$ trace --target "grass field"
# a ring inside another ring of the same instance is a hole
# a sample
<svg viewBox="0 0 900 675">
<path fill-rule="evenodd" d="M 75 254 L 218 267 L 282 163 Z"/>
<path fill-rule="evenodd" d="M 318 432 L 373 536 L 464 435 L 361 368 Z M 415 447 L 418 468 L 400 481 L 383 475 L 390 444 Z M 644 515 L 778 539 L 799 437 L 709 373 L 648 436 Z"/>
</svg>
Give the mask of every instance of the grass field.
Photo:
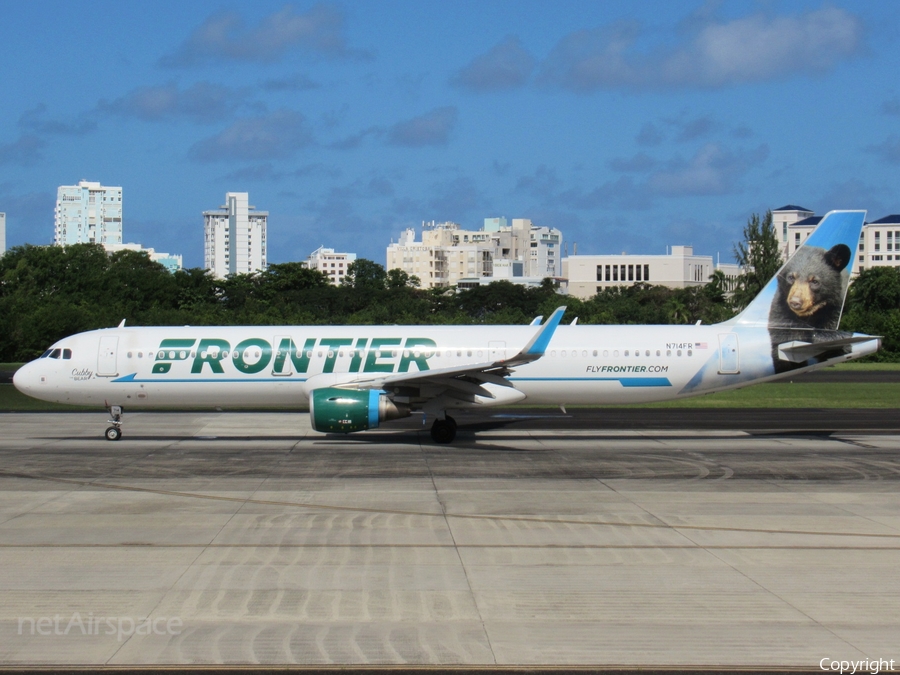
<svg viewBox="0 0 900 675">
<path fill-rule="evenodd" d="M 761 384 L 738 390 L 672 401 L 627 407 L 699 408 L 900 408 L 900 383 L 788 383 Z M 0 384 L 0 411 L 60 411 L 97 410 L 97 408 L 87 408 L 49 403 L 32 399 L 21 394 L 12 385 Z"/>
<path fill-rule="evenodd" d="M 742 389 L 685 399 L 628 407 L 675 408 L 884 408 L 900 408 L 900 383 L 794 383 L 786 382 L 754 385 Z"/>
<path fill-rule="evenodd" d="M 98 410 L 95 408 L 87 408 L 76 406 L 69 406 L 41 401 L 26 396 L 17 391 L 13 385 L 9 384 L 0 384 L 0 412 L 35 411 L 66 411 L 89 410 Z"/>
<path fill-rule="evenodd" d="M 835 371 L 896 371 L 900 370 L 900 363 L 890 362 L 864 362 L 852 361 L 834 366 Z"/>
</svg>

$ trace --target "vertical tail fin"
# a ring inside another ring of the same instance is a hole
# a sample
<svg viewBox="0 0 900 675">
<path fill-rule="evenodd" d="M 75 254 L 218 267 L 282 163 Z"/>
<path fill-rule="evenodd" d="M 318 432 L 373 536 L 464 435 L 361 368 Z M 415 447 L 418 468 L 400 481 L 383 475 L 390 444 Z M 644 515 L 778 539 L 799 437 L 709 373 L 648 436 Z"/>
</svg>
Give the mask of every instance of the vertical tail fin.
<svg viewBox="0 0 900 675">
<path fill-rule="evenodd" d="M 865 211 L 831 211 L 822 220 L 816 229 L 787 261 L 753 301 L 736 317 L 726 323 L 730 324 L 804 330 L 837 330 L 839 323 L 866 213 Z"/>
</svg>

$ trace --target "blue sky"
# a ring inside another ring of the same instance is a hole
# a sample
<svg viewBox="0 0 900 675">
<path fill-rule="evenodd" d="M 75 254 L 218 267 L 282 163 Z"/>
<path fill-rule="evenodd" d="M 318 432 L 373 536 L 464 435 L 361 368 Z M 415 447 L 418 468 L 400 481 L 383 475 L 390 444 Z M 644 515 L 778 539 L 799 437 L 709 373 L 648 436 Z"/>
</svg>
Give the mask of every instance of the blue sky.
<svg viewBox="0 0 900 675">
<path fill-rule="evenodd" d="M 0 210 L 7 213 L 7 245 L 52 242 L 55 188 L 85 179 L 123 187 L 125 240 L 184 255 L 185 266 L 202 266 L 202 210 L 220 207 L 227 191 L 249 191 L 252 205 L 269 211 L 269 261 L 301 260 L 321 244 L 384 262 L 385 246 L 404 229 L 427 220 L 452 220 L 474 230 L 489 216 L 523 217 L 560 229 L 579 253 L 663 253 L 667 244 L 693 244 L 697 252 L 729 258 L 749 214 L 793 202 L 821 213 L 831 209 L 869 209 L 869 220 L 900 211 L 900 2 L 743 2 L 491 1 L 239 2 L 0 2 Z"/>
</svg>

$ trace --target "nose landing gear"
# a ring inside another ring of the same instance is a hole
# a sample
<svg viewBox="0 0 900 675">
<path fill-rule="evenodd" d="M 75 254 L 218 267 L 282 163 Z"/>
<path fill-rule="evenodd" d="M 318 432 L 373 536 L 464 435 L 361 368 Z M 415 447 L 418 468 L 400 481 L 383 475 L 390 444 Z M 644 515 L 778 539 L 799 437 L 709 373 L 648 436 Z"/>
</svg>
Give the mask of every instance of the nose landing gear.
<svg viewBox="0 0 900 675">
<path fill-rule="evenodd" d="M 123 411 L 121 406 L 111 406 L 108 408 L 111 418 L 107 421 L 112 425 L 105 430 L 105 439 L 112 441 L 116 441 L 120 439 L 122 435 L 121 425 L 122 427 L 122 417 Z"/>
</svg>

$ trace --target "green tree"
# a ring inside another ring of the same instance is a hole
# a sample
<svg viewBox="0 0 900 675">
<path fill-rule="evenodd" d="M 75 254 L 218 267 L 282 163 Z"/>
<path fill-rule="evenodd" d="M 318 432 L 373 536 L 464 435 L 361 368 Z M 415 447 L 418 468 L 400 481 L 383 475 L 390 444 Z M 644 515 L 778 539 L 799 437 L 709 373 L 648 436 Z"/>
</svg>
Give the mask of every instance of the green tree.
<svg viewBox="0 0 900 675">
<path fill-rule="evenodd" d="M 421 282 L 418 276 L 409 274 L 403 270 L 398 268 L 394 268 L 387 271 L 386 284 L 389 289 L 412 288 L 420 288 Z"/>
<path fill-rule="evenodd" d="M 359 258 L 348 265 L 347 272 L 344 278 L 343 284 L 351 288 L 358 289 L 384 289 L 387 277 L 384 266 L 367 259 Z"/>
<path fill-rule="evenodd" d="M 894 360 L 900 357 L 900 269 L 889 267 L 874 267 L 864 270 L 850 285 L 847 302 L 841 323 L 841 329 L 850 331 L 882 336 L 882 350 L 875 356 L 875 360 Z"/>
<path fill-rule="evenodd" d="M 848 295 L 847 309 L 851 310 L 858 307 L 868 311 L 886 311 L 900 309 L 900 268 L 890 267 L 870 267 L 859 274 L 850 287 Z"/>
<path fill-rule="evenodd" d="M 738 309 L 743 309 L 756 297 L 781 266 L 781 247 L 773 224 L 771 211 L 767 211 L 761 220 L 758 214 L 753 214 L 743 230 L 743 240 L 734 245 L 735 260 L 742 270 L 733 294 L 733 301 Z"/>
</svg>

